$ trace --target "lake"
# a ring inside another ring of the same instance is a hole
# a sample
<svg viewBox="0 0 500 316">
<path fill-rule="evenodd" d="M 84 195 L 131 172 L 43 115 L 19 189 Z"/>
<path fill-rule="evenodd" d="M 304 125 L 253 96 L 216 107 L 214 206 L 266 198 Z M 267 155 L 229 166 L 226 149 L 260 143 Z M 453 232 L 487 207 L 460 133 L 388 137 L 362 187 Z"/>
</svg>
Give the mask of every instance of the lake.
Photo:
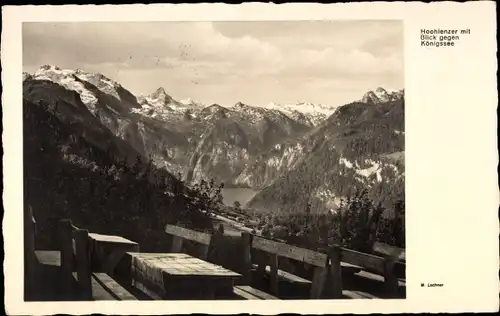
<svg viewBox="0 0 500 316">
<path fill-rule="evenodd" d="M 242 206 L 243 206 L 255 196 L 258 192 L 258 191 L 252 189 L 246 188 L 224 188 L 221 193 L 222 193 L 224 205 L 225 204 L 229 206 L 233 206 L 234 202 L 236 201 L 240 202 Z"/>
</svg>

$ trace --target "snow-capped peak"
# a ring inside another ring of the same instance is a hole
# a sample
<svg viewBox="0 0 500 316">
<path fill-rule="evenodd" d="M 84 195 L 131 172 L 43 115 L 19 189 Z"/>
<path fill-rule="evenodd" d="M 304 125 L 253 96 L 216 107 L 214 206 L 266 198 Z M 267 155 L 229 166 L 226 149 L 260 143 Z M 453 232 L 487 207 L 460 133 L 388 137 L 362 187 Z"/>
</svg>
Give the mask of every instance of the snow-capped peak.
<svg viewBox="0 0 500 316">
<path fill-rule="evenodd" d="M 87 72 L 79 69 L 64 69 L 54 65 L 44 65 L 34 72 L 32 78 L 36 80 L 47 80 L 59 84 L 67 89 L 75 91 L 79 94 L 82 101 L 89 109 L 91 112 L 95 112 L 97 104 L 99 102 L 99 95 L 102 93 L 112 96 L 117 100 L 110 109 L 115 110 L 121 107 L 122 111 L 127 111 L 137 107 L 137 104 L 134 96 L 117 82 L 107 77 L 100 73 Z"/>
<path fill-rule="evenodd" d="M 252 115 L 256 119 L 260 118 L 266 113 L 270 114 L 270 111 L 277 111 L 276 114 L 281 113 L 289 117 L 299 121 L 302 121 L 307 124 L 316 125 L 323 120 L 329 115 L 334 112 L 335 108 L 304 102 L 300 102 L 296 104 L 288 104 L 284 105 L 273 102 L 267 103 L 269 104 L 250 106 L 240 102 L 238 102 L 230 108 L 236 111 Z M 266 112 L 262 112 L 263 109 Z"/>
<path fill-rule="evenodd" d="M 164 88 L 163 87 L 159 87 L 159 88 L 149 96 L 149 99 L 154 100 L 156 100 L 164 104 L 170 103 L 173 99 L 166 93 Z"/>
<path fill-rule="evenodd" d="M 260 107 L 250 106 L 241 102 L 237 102 L 229 109 L 231 109 L 238 112 L 243 113 L 251 118 L 251 121 L 255 122 L 263 118 L 264 118 L 265 109 L 262 110 L 262 107 Z"/>
<path fill-rule="evenodd" d="M 169 121 L 174 120 L 179 120 L 188 117 L 192 118 L 196 115 L 190 112 L 194 110 L 203 109 L 203 105 L 189 98 L 181 101 L 177 101 L 168 94 L 163 87 L 160 87 L 151 94 L 147 96 L 142 96 L 138 97 L 138 101 L 142 108 L 134 111 L 136 113 L 157 119 Z"/>
<path fill-rule="evenodd" d="M 87 106 L 91 112 L 95 111 L 98 100 L 94 93 L 93 93 L 86 88 L 84 84 L 75 77 L 76 73 L 75 70 L 69 69 L 62 69 L 56 66 L 52 65 L 44 65 L 34 72 L 33 79 L 38 80 L 44 80 L 51 81 L 60 85 L 70 90 L 76 91 L 80 96 L 82 102 L 87 105 Z"/>
<path fill-rule="evenodd" d="M 63 78 L 69 79 L 69 77 L 75 78 L 75 76 L 79 79 L 86 81 L 94 85 L 99 89 L 118 98 L 121 98 L 116 90 L 123 87 L 117 82 L 111 79 L 100 73 L 95 73 L 89 72 L 79 69 L 66 69 L 53 65 L 44 65 L 39 68 L 33 75 L 37 79 L 47 79 L 56 82 L 60 79 Z"/>
<path fill-rule="evenodd" d="M 201 102 L 193 100 L 194 99 L 188 98 L 180 101 L 183 105 L 190 106 L 196 106 L 201 107 L 204 105 Z"/>
<path fill-rule="evenodd" d="M 147 112 L 155 111 L 156 116 L 162 116 L 165 114 L 164 111 L 170 112 L 180 110 L 185 110 L 187 105 L 175 100 L 168 94 L 166 92 L 164 88 L 160 87 L 153 92 L 149 95 L 139 97 L 145 101 L 140 102 Z"/>
<path fill-rule="evenodd" d="M 375 90 L 371 90 L 364 94 L 363 99 L 362 97 L 361 102 L 372 104 L 377 104 L 384 103 L 397 100 L 402 98 L 404 94 L 404 90 L 386 89 L 378 86 Z"/>
<path fill-rule="evenodd" d="M 324 105 L 301 101 L 294 104 L 281 104 L 273 102 L 267 103 L 269 104 L 262 106 L 269 109 L 273 109 L 281 111 L 287 113 L 299 112 L 305 114 L 318 114 L 331 115 L 334 111 L 336 107 L 332 106 L 328 106 Z"/>
<path fill-rule="evenodd" d="M 75 70 L 71 69 L 62 69 L 57 66 L 53 65 L 43 65 L 33 73 L 34 78 L 39 77 L 47 76 L 48 74 L 63 75 L 68 75 L 75 74 Z"/>
<path fill-rule="evenodd" d="M 241 102 L 238 102 L 234 104 L 233 107 L 235 109 L 248 109 L 249 107 L 245 104 Z"/>
</svg>

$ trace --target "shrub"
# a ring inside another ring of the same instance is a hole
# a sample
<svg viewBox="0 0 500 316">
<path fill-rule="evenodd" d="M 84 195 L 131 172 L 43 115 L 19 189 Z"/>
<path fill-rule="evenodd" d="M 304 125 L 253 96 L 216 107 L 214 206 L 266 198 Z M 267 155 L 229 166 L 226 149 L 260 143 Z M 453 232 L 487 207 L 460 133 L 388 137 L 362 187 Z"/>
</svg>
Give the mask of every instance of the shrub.
<svg viewBox="0 0 500 316">
<path fill-rule="evenodd" d="M 360 190 L 352 196 L 342 200 L 339 209 L 334 212 L 324 213 L 311 213 L 310 204 L 304 211 L 290 214 L 258 214 L 260 222 L 263 226 L 262 235 L 267 237 L 285 239 L 288 243 L 315 250 L 320 250 L 335 244 L 358 251 L 370 253 L 375 240 L 399 247 L 404 247 L 405 234 L 404 227 L 404 201 L 398 201 L 394 206 L 394 216 L 386 219 L 382 215 L 385 210 L 380 203 L 376 204 L 368 196 L 367 190 Z"/>
</svg>

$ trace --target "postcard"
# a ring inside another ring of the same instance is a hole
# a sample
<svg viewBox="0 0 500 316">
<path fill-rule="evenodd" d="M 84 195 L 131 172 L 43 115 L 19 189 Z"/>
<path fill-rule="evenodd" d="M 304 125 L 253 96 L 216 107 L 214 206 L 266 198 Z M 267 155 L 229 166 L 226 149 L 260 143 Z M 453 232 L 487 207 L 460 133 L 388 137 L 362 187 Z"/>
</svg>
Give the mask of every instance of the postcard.
<svg viewBox="0 0 500 316">
<path fill-rule="evenodd" d="M 5 6 L 2 10 L 2 78 L 5 272 L 6 312 L 11 315 L 88 314 L 150 315 L 202 313 L 206 314 L 355 313 L 472 312 L 498 311 L 500 294 L 496 109 L 498 103 L 495 2 L 475 1 L 464 3 L 404 3 L 281 4 L 247 3 L 242 4 Z"/>
</svg>

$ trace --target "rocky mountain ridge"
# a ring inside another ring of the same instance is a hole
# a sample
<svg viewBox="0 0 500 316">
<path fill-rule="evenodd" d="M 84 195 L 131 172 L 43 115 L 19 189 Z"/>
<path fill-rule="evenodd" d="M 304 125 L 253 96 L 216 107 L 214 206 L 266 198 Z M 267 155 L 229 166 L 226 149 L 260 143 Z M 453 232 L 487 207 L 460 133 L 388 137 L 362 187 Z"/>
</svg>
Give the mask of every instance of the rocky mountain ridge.
<svg viewBox="0 0 500 316">
<path fill-rule="evenodd" d="M 216 182 L 224 182 L 226 186 L 248 187 L 262 190 L 249 204 L 255 208 L 290 208 L 300 208 L 310 202 L 320 209 L 332 207 L 354 187 L 370 187 L 374 195 L 386 185 L 393 186 L 404 177 L 404 90 L 389 90 L 378 88 L 365 94 L 360 101 L 339 107 L 300 103 L 293 105 L 276 105 L 254 106 L 239 102 L 231 106 L 223 106 L 218 104 L 206 105 L 190 100 L 178 101 L 160 87 L 150 95 L 136 97 L 123 86 L 101 74 L 88 73 L 82 70 L 61 69 L 55 66 L 44 66 L 32 74 L 23 73 L 24 98 L 31 102 L 42 101 L 60 107 L 63 116 L 79 125 L 83 135 L 102 148 L 110 148 L 123 159 L 133 162 L 139 156 L 174 174 L 180 173 L 187 183 L 213 178 Z M 302 197 L 299 201 L 288 194 Z M 114 136 L 112 144 L 107 140 Z"/>
<path fill-rule="evenodd" d="M 188 182 L 203 178 L 214 178 L 218 181 L 224 181 L 227 185 L 252 186 L 253 182 L 244 180 L 247 176 L 240 176 L 239 170 L 244 170 L 247 175 L 252 169 L 248 167 L 260 159 L 260 154 L 266 152 L 274 146 L 296 138 L 311 130 L 320 120 L 316 116 L 314 122 L 307 114 L 296 110 L 291 115 L 276 109 L 248 105 L 240 102 L 228 107 L 214 104 L 208 106 L 189 100 L 182 102 L 176 100 L 166 92 L 164 88 L 159 88 L 150 95 L 136 97 L 117 82 L 101 74 L 88 72 L 78 69 L 64 69 L 46 64 L 32 74 L 23 73 L 23 82 L 26 89 L 41 87 L 40 82 L 51 82 L 65 88 L 68 91 L 74 91 L 93 117 L 103 124 L 114 135 L 130 144 L 134 150 L 147 160 L 152 159 L 154 163 L 165 168 L 174 173 L 182 173 Z M 226 161 L 236 159 L 234 164 L 240 166 L 234 170 L 230 168 L 231 176 L 221 177 L 217 171 Z M 237 142 L 233 144 L 231 139 L 226 139 L 220 130 L 232 127 L 245 142 Z M 39 89 L 40 93 L 30 95 L 31 101 L 46 97 Z M 65 98 L 65 93 L 50 95 L 50 99 Z M 222 136 L 215 139 L 213 135 Z M 77 97 L 72 102 L 78 102 Z M 255 178 L 260 175 L 250 175 Z"/>
<path fill-rule="evenodd" d="M 366 92 L 363 97 L 360 101 L 364 103 L 371 104 L 375 104 L 373 105 L 380 104 L 399 100 L 404 97 L 404 90 L 387 90 L 381 87 L 379 87 L 374 90 Z"/>
</svg>

